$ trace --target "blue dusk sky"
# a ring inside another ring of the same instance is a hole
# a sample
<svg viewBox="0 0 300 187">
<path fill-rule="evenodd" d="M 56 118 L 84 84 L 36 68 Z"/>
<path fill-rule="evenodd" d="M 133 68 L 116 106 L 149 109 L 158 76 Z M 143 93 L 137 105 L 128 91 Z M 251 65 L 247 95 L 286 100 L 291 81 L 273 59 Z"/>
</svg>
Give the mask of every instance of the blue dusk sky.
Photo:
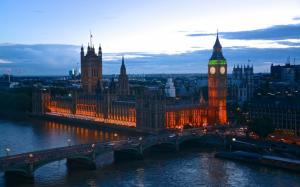
<svg viewBox="0 0 300 187">
<path fill-rule="evenodd" d="M 228 61 L 229 68 L 236 64 L 246 64 L 249 58 L 255 66 L 255 72 L 267 72 L 270 63 L 285 63 L 288 56 L 300 63 L 300 0 L 225 0 L 112 0 L 108 1 L 99 0 L 0 0 L 0 73 L 10 72 L 17 75 L 60 75 L 67 74 L 68 70 L 75 67 L 79 62 L 79 53 L 80 45 L 88 46 L 90 30 L 93 36 L 93 44 L 98 48 L 100 42 L 104 53 L 104 74 L 118 74 L 121 54 L 125 54 L 128 73 L 201 73 L 206 72 L 206 67 L 215 38 L 215 34 L 218 28 L 224 50 L 224 54 Z"/>
</svg>

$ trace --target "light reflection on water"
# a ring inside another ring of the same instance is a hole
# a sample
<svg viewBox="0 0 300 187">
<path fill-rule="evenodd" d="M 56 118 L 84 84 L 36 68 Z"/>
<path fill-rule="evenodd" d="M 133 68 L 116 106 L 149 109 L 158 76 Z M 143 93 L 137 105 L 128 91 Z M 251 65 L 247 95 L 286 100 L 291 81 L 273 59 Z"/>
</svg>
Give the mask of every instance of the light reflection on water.
<svg viewBox="0 0 300 187">
<path fill-rule="evenodd" d="M 43 122 L 39 121 L 25 122 L 16 122 L 0 121 L 0 134 L 1 132 L 0 141 L 0 156 L 4 156 L 6 154 L 4 150 L 8 146 L 11 150 L 11 154 L 15 154 L 25 152 L 50 148 L 59 147 L 68 145 L 68 139 L 70 139 L 72 144 L 80 144 L 98 141 L 111 140 L 116 140 L 128 137 L 127 133 L 122 133 L 114 131 L 108 131 L 91 129 L 80 127 L 72 126 L 55 122 L 51 122 L 47 121 Z M 118 136 L 114 136 L 115 133 Z"/>
<path fill-rule="evenodd" d="M 214 152 L 211 150 L 188 150 L 173 154 L 161 154 L 158 156 L 152 156 L 140 161 L 114 164 L 103 169 L 92 171 L 68 171 L 65 164 L 65 160 L 54 162 L 46 165 L 38 169 L 35 173 L 35 184 L 25 186 L 131 186 L 242 186 L 300 186 L 300 174 L 293 173 L 281 170 L 218 159 L 214 158 Z M 23 152 L 67 145 L 67 139 L 70 138 L 73 144 L 83 143 L 113 139 L 124 138 L 128 136 L 124 133 L 118 133 L 117 137 L 114 136 L 115 131 L 107 131 L 93 130 L 80 127 L 74 127 L 52 122 L 16 122 L 0 121 L 0 155 L 5 156 L 4 147 L 10 147 L 13 153 L 19 153 Z M 0 176 L 0 186 L 5 186 L 5 180 Z"/>
</svg>

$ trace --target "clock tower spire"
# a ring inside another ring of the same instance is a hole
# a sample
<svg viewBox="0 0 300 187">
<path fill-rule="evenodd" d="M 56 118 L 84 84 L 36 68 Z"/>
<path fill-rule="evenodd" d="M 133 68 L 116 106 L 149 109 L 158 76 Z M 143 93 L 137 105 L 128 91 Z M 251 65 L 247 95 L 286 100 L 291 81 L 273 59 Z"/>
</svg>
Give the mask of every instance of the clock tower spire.
<svg viewBox="0 0 300 187">
<path fill-rule="evenodd" d="M 218 31 L 215 43 L 213 47 L 213 52 L 208 64 L 208 104 L 208 123 L 213 125 L 216 124 L 226 124 L 227 122 L 226 95 L 227 97 L 227 62 L 223 55 L 222 51 L 222 47 L 221 44 L 219 40 Z"/>
</svg>

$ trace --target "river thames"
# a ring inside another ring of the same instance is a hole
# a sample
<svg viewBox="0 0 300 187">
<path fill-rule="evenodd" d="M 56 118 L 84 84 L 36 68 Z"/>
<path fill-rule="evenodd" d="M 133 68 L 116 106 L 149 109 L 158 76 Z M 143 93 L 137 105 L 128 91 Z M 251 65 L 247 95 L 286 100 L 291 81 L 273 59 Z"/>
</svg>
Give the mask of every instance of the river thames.
<svg viewBox="0 0 300 187">
<path fill-rule="evenodd" d="M 156 155 L 150 155 L 142 160 L 113 164 L 104 168 L 92 171 L 85 170 L 77 171 L 68 171 L 65 160 L 54 162 L 38 169 L 35 173 L 35 183 L 23 186 L 120 186 L 240 186 L 286 186 L 293 187 L 300 186 L 300 174 L 290 172 L 283 170 L 225 160 L 214 158 L 215 149 L 199 148 L 186 149 L 178 153 L 167 153 Z M 68 145 L 68 138 L 71 144 L 89 143 L 97 141 L 112 140 L 127 138 L 130 134 L 113 131 L 90 129 L 72 126 L 55 122 L 44 122 L 34 121 L 22 122 L 0 121 L 0 156 L 6 156 L 5 148 L 11 148 L 10 154 L 14 154 Z M 5 180 L 2 173 L 0 173 L 0 186 L 11 186 Z"/>
</svg>

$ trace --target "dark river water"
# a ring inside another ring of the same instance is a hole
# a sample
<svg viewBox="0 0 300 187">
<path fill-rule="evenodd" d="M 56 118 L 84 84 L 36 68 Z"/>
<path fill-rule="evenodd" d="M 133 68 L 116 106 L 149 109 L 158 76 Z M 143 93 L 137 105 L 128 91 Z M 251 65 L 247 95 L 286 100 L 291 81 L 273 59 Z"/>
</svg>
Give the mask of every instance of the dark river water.
<svg viewBox="0 0 300 187">
<path fill-rule="evenodd" d="M 245 186 L 270 186 L 287 187 L 300 186 L 300 174 L 290 172 L 282 170 L 230 161 L 217 159 L 213 156 L 215 152 L 213 149 L 204 149 L 200 148 L 189 149 L 176 153 L 168 153 L 156 155 L 151 155 L 143 160 L 117 163 L 104 168 L 92 171 L 68 171 L 65 164 L 65 160 L 54 162 L 38 169 L 35 173 L 35 183 L 30 185 L 22 185 L 25 186 L 89 186 L 93 187 L 98 186 L 182 186 L 236 186 L 240 187 Z M 0 121 L 0 156 L 6 156 L 5 148 L 9 147 L 12 151 L 8 154 L 13 154 L 42 149 L 64 146 L 68 144 L 67 140 L 70 139 L 72 144 L 84 143 L 97 141 L 110 140 L 114 140 L 130 136 L 125 133 L 110 131 L 93 130 L 62 124 L 51 122 L 22 122 Z M 10 186 L 6 182 L 1 172 L 0 175 L 0 186 Z M 113 136 L 116 132 L 119 136 Z"/>
</svg>

